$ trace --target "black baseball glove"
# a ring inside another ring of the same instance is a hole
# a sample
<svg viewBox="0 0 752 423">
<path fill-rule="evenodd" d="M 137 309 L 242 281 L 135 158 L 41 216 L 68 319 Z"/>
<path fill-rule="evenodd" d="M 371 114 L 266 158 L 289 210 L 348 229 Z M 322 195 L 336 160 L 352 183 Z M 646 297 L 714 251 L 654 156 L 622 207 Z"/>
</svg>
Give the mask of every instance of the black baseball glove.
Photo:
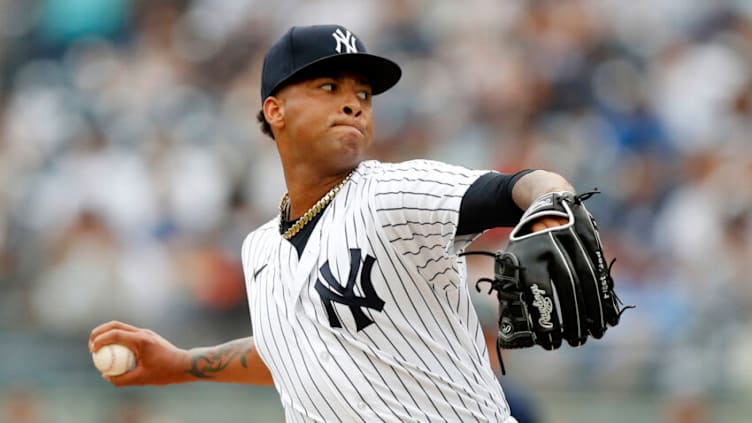
<svg viewBox="0 0 752 423">
<path fill-rule="evenodd" d="M 509 349 L 530 347 L 536 344 L 548 350 L 558 349 L 565 339 L 572 347 L 584 344 L 589 336 L 598 339 L 602 337 L 609 326 L 617 326 L 623 311 L 634 306 L 624 307 L 614 292 L 614 284 L 611 274 L 612 261 L 607 264 L 595 221 L 582 202 L 594 192 L 578 195 L 568 192 L 557 192 L 544 195 L 532 203 L 512 232 L 505 252 L 467 252 L 463 254 L 485 254 L 495 256 L 494 279 L 482 278 L 475 284 L 480 292 L 480 282 L 491 282 L 489 293 L 496 291 L 499 302 L 499 327 L 497 348 Z M 545 216 L 557 216 L 567 219 L 567 224 L 535 232 L 530 230 L 531 222 Z"/>
</svg>

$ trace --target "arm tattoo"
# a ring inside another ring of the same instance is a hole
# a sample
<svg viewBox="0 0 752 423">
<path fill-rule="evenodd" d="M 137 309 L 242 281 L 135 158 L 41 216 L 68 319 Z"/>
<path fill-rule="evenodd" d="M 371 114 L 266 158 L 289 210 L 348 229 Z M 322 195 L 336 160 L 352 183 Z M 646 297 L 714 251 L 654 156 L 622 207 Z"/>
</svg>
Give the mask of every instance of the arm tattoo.
<svg viewBox="0 0 752 423">
<path fill-rule="evenodd" d="M 195 352 L 191 358 L 191 368 L 185 371 L 198 378 L 211 378 L 231 364 L 234 360 L 238 359 L 243 368 L 247 368 L 247 354 L 251 352 L 251 345 L 243 341 L 235 341 L 224 345 L 209 349 L 202 349 Z"/>
</svg>

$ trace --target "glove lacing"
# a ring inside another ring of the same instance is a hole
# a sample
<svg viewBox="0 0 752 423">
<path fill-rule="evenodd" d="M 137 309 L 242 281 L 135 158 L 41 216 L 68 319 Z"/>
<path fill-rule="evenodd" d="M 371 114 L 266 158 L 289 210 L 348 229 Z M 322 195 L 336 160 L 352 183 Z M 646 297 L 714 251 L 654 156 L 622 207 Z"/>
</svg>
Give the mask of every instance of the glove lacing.
<svg viewBox="0 0 752 423">
<path fill-rule="evenodd" d="M 606 278 L 609 290 L 609 294 L 613 296 L 616 301 L 616 305 L 618 310 L 619 310 L 616 318 L 617 323 L 619 321 L 623 313 L 627 310 L 636 308 L 636 305 L 624 305 L 623 301 L 620 299 L 614 290 L 614 282 L 611 273 L 612 268 L 617 258 L 613 258 L 609 264 L 606 270 Z"/>
<path fill-rule="evenodd" d="M 485 277 L 480 277 L 475 284 L 476 291 L 480 293 L 481 289 L 480 285 L 482 282 L 491 284 L 487 293 L 490 294 L 495 290 L 499 293 L 503 292 L 503 287 L 510 283 L 514 283 L 514 281 L 509 280 L 505 283 L 499 280 Z M 462 252 L 458 254 L 458 256 L 479 255 L 490 256 L 496 258 L 498 254 L 487 251 L 470 251 L 468 252 Z M 504 375 L 506 374 L 498 338 L 497 336 L 496 347 L 497 355 L 500 367 L 501 374 Z"/>
</svg>

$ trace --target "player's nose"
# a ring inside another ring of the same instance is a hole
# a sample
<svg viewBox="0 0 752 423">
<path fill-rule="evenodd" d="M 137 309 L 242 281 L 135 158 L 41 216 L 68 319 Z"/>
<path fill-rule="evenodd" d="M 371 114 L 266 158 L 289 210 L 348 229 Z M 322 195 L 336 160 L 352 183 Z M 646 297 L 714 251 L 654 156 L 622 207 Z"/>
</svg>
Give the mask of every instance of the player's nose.
<svg viewBox="0 0 752 423">
<path fill-rule="evenodd" d="M 353 115 L 351 116 L 359 117 L 362 112 L 362 110 L 357 110 L 356 108 L 352 108 L 349 106 L 345 106 L 343 109 L 344 113 L 348 115 Z"/>
<path fill-rule="evenodd" d="M 349 116 L 358 117 L 363 113 L 363 106 L 361 102 L 359 88 L 353 84 L 344 84 L 346 85 L 341 91 L 341 109 L 343 113 Z"/>
<path fill-rule="evenodd" d="M 350 116 L 359 117 L 362 113 L 362 108 L 356 94 L 351 94 L 346 96 L 346 100 L 342 103 L 342 110 L 346 115 Z"/>
</svg>

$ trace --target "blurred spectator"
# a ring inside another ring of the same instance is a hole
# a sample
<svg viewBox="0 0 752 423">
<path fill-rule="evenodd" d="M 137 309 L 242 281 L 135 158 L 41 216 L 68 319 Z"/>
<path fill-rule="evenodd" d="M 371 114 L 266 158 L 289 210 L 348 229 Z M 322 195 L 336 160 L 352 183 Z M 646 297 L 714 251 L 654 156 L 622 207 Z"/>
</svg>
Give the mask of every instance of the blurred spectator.
<svg viewBox="0 0 752 423">
<path fill-rule="evenodd" d="M 0 395 L 0 420 L 7 423 L 41 423 L 46 421 L 50 418 L 47 413 L 43 396 L 36 390 L 21 386 L 10 386 L 12 387 L 3 393 L 5 395 Z"/>
</svg>

